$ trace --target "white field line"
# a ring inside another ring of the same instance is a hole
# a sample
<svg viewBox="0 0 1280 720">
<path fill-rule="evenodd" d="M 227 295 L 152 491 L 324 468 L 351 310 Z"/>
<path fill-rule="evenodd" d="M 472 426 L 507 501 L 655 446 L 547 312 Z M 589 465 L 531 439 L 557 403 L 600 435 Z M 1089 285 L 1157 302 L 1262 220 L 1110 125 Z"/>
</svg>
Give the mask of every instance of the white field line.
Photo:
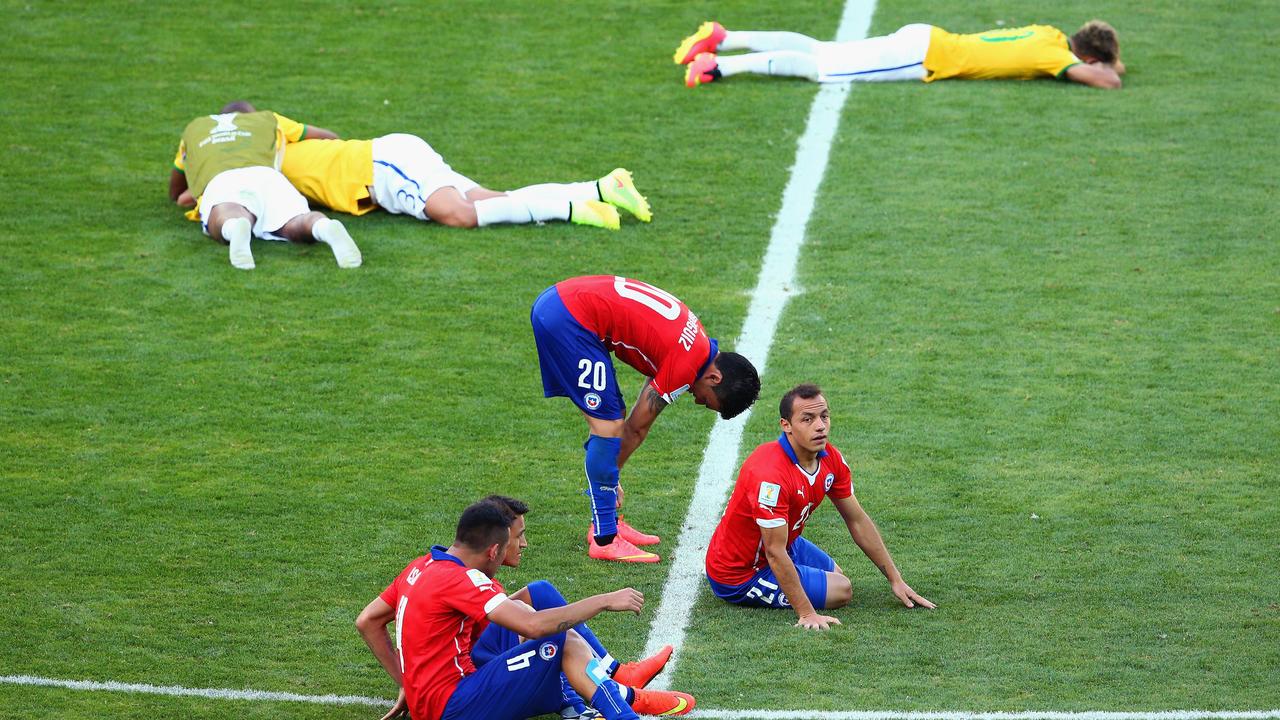
<svg viewBox="0 0 1280 720">
<path fill-rule="evenodd" d="M 849 89 L 849 84 L 825 84 L 814 99 L 768 245 L 741 334 L 733 349 L 749 358 L 763 376 L 779 319 L 794 288 L 797 260 L 829 158 L 830 150 Z M 651 655 L 668 643 L 677 649 L 666 671 L 654 680 L 652 687 L 666 689 L 678 658 L 693 605 L 703 581 L 704 553 L 730 489 L 743 432 L 750 411 L 730 421 L 717 421 L 712 429 L 691 500 L 672 558 L 671 566 L 649 634 L 645 655 Z M 835 39 L 842 40 L 865 39 L 875 7 L 875 0 L 847 0 Z"/>
<path fill-rule="evenodd" d="M 229 700 L 300 702 L 329 705 L 361 705 L 377 707 L 391 707 L 391 699 L 343 695 L 307 695 L 294 693 L 228 689 L 190 688 L 179 686 L 159 686 L 146 684 L 109 681 L 103 682 L 58 679 L 21 675 L 0 675 L 0 683 L 6 684 L 61 688 L 77 690 L 121 692 Z"/>
<path fill-rule="evenodd" d="M 1035 711 L 1017 712 L 977 712 L 955 711 L 923 712 L 873 711 L 799 711 L 698 709 L 688 716 L 693 719 L 740 720 L 1275 720 L 1280 719 L 1280 709 L 1261 711 L 1202 711 L 1198 710 L 1137 712 L 1084 711 L 1078 712 Z M 0 675 L 0 684 L 51 687 L 78 690 L 134 693 L 226 700 L 296 702 L 330 705 L 357 705 L 384 708 L 392 705 L 389 699 L 360 696 L 316 695 L 248 690 L 193 688 L 130 683 L 65 680 L 22 675 Z"/>
</svg>

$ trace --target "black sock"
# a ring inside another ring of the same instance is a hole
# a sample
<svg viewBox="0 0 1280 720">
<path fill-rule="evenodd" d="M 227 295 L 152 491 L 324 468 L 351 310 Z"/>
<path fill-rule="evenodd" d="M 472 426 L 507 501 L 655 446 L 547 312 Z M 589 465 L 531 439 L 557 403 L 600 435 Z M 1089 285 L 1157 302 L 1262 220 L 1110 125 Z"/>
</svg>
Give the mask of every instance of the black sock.
<svg viewBox="0 0 1280 720">
<path fill-rule="evenodd" d="M 596 544 L 602 546 L 606 546 L 612 543 L 616 537 L 616 533 L 602 536 L 595 536 Z"/>
</svg>

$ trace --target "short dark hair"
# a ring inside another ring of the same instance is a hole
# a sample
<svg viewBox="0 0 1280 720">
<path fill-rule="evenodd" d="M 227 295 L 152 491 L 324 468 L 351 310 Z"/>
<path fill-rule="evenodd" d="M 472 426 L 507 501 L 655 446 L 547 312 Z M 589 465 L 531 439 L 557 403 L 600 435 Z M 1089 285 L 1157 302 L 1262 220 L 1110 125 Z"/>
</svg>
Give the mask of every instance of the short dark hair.
<svg viewBox="0 0 1280 720">
<path fill-rule="evenodd" d="M 1119 55 L 1119 46 L 1117 33 L 1112 26 L 1102 20 L 1091 20 L 1083 25 L 1078 31 L 1071 36 L 1071 49 L 1077 57 L 1084 55 L 1092 57 L 1103 63 L 1114 64 Z"/>
<path fill-rule="evenodd" d="M 221 108 L 220 113 L 251 113 L 256 112 L 256 108 L 248 101 L 238 100 L 227 104 Z"/>
<path fill-rule="evenodd" d="M 496 544 L 504 545 L 510 537 L 510 528 L 515 519 L 515 515 L 503 505 L 483 500 L 466 508 L 460 516 L 455 536 L 455 542 L 477 552 L 483 551 Z"/>
<path fill-rule="evenodd" d="M 807 400 L 812 399 L 822 394 L 821 388 L 815 384 L 811 383 L 803 383 L 794 387 L 782 396 L 779 405 L 780 419 L 790 420 L 793 410 L 794 401 L 797 397 Z"/>
<path fill-rule="evenodd" d="M 720 407 L 719 412 L 723 419 L 731 419 L 750 408 L 758 397 L 760 388 L 760 381 L 757 371 L 748 359 L 737 353 L 725 351 L 717 354 L 714 363 L 722 378 L 719 384 L 715 385 L 712 389 L 719 402 Z"/>
<path fill-rule="evenodd" d="M 482 502 L 490 502 L 504 507 L 514 515 L 518 517 L 526 515 L 529 511 L 529 506 L 524 502 L 520 500 L 506 496 L 494 494 L 483 498 Z"/>
</svg>

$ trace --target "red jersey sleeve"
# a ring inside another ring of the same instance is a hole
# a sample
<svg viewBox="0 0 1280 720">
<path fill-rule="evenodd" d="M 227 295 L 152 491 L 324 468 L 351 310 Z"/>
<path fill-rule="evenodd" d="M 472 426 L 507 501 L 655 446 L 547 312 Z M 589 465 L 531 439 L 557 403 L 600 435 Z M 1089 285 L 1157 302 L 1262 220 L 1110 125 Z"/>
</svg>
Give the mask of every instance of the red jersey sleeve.
<svg viewBox="0 0 1280 720">
<path fill-rule="evenodd" d="M 457 574 L 452 581 L 454 586 L 445 595 L 450 606 L 477 622 L 485 621 L 488 614 L 507 599 L 503 587 L 495 580 L 490 578 L 481 571 L 473 568 Z"/>
<path fill-rule="evenodd" d="M 780 474 L 773 472 L 767 467 L 761 468 L 752 466 L 749 471 L 746 487 L 747 492 L 752 504 L 752 516 L 758 526 L 762 528 L 787 527 L 790 498 L 786 490 L 786 486 Z"/>
<path fill-rule="evenodd" d="M 834 457 L 835 479 L 830 489 L 826 495 L 833 499 L 844 499 L 853 495 L 853 488 L 850 468 L 840 452 L 833 445 L 828 445 L 828 452 Z"/>
<path fill-rule="evenodd" d="M 397 606 L 400 594 L 397 588 L 397 581 L 393 581 L 379 596 L 380 599 L 393 608 Z"/>
</svg>

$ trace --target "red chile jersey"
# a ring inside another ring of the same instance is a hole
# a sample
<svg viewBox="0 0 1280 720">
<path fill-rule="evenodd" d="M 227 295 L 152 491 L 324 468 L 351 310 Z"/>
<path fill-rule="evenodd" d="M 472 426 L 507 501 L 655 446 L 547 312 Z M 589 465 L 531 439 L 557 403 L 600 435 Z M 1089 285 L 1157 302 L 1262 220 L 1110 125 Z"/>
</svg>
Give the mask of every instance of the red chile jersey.
<svg viewBox="0 0 1280 720">
<path fill-rule="evenodd" d="M 444 547 L 434 545 L 429 555 L 414 560 L 379 597 L 396 609 L 397 636 L 405 690 L 411 716 L 417 720 L 438 720 L 460 680 L 475 671 L 470 649 L 488 624 L 487 615 L 508 599 L 500 583 L 476 569 L 469 569 L 457 558 L 447 553 Z"/>
<path fill-rule="evenodd" d="M 761 529 L 786 526 L 788 530 L 787 548 L 802 534 L 806 520 L 828 494 L 833 498 L 842 499 L 854 495 L 850 469 L 835 446 L 829 443 L 818 456 L 818 469 L 811 475 L 802 469 L 786 435 L 782 434 L 776 441 L 759 445 L 742 465 L 730 500 L 709 544 L 706 556 L 706 574 L 720 584 L 735 586 L 746 582 L 767 565 Z"/>
<path fill-rule="evenodd" d="M 596 335 L 617 358 L 649 378 L 649 385 L 668 403 L 672 403 L 689 388 L 708 367 L 717 352 L 717 341 L 708 337 L 697 316 L 684 304 L 669 293 L 641 281 L 610 275 L 571 278 L 557 283 L 556 290 L 565 307 L 578 323 Z"/>
</svg>

